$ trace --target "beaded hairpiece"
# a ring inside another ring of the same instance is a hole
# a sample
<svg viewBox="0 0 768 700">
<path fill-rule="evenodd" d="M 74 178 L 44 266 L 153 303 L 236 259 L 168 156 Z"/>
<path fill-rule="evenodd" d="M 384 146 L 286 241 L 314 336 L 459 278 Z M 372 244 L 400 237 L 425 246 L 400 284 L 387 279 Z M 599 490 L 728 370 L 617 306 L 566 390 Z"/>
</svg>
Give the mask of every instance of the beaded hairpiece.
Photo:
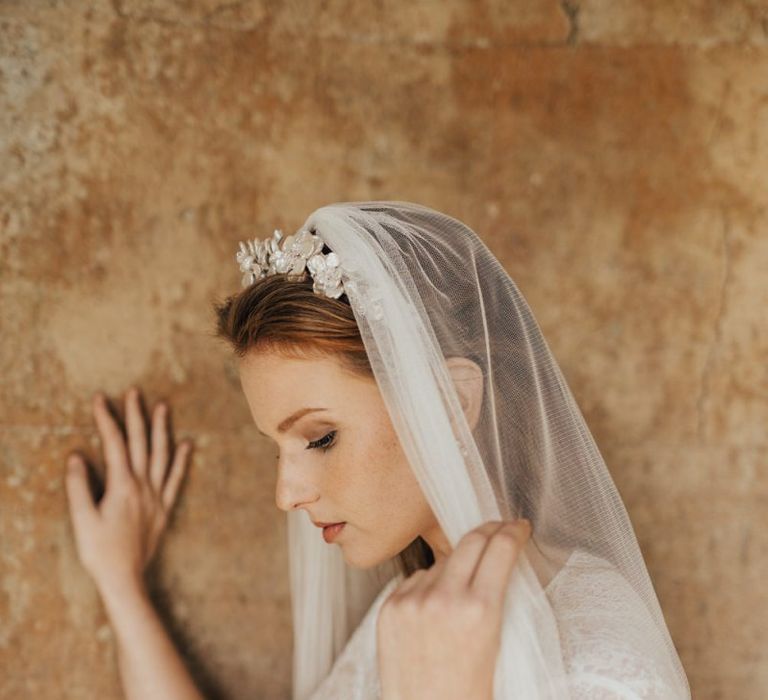
<svg viewBox="0 0 768 700">
<path fill-rule="evenodd" d="M 272 236 L 261 240 L 256 238 L 240 243 L 236 258 L 242 273 L 241 284 L 244 288 L 257 280 L 270 275 L 281 273 L 300 275 L 307 269 L 313 279 L 313 291 L 332 298 L 339 298 L 345 291 L 341 278 L 342 272 L 337 254 L 333 252 L 325 254 L 321 252 L 325 244 L 319 235 L 303 228 L 299 233 L 289 235 L 284 238 L 281 229 L 275 229 Z"/>
</svg>

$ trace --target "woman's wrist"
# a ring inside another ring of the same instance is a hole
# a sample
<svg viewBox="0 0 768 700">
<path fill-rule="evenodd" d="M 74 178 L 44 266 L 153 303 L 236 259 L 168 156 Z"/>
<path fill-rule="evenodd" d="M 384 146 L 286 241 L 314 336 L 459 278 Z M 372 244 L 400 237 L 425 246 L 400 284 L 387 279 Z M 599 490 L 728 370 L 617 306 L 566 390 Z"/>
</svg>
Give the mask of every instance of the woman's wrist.
<svg viewBox="0 0 768 700">
<path fill-rule="evenodd" d="M 134 606 L 137 601 L 144 603 L 150 599 L 144 578 L 138 576 L 126 576 L 97 582 L 96 586 L 110 619 L 119 616 L 123 609 Z"/>
<path fill-rule="evenodd" d="M 116 640 L 121 675 L 126 699 L 171 698 L 190 700 L 204 700 L 180 654 L 175 647 L 152 601 L 143 578 L 129 577 L 99 583 L 99 589 Z"/>
</svg>

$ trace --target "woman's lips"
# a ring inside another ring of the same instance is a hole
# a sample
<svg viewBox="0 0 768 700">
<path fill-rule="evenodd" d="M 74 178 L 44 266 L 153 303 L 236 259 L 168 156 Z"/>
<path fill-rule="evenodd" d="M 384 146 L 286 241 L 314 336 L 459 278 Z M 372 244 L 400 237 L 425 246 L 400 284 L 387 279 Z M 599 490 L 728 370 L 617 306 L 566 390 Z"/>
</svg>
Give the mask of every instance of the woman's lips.
<svg viewBox="0 0 768 700">
<path fill-rule="evenodd" d="M 322 532 L 323 537 L 326 542 L 329 543 L 333 542 L 334 540 L 343 529 L 345 522 L 343 522 L 330 525 L 324 526 Z"/>
</svg>

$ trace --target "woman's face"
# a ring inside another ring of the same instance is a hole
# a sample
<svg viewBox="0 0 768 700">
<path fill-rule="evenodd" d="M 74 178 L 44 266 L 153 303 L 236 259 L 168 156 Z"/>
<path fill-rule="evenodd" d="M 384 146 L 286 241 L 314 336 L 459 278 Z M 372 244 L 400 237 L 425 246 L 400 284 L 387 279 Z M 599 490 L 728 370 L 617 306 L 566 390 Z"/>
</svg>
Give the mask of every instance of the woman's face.
<svg viewBox="0 0 768 700">
<path fill-rule="evenodd" d="M 349 374 L 332 358 L 297 359 L 268 352 L 251 351 L 239 363 L 241 384 L 257 428 L 278 445 L 276 504 L 281 510 L 306 509 L 311 521 L 331 523 L 346 521 L 345 526 L 333 543 L 324 546 L 339 545 L 348 564 L 358 568 L 368 568 L 395 556 L 420 534 L 434 549 L 442 547 L 442 533 L 402 450 L 375 381 Z M 322 530 L 318 527 L 317 536 L 322 539 Z"/>
</svg>

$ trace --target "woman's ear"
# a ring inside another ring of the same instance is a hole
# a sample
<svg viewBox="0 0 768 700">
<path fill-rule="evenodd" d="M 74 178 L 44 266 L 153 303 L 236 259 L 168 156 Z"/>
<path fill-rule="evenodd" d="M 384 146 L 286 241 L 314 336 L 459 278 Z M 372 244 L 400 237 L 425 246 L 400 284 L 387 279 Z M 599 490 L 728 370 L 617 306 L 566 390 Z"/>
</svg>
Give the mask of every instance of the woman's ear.
<svg viewBox="0 0 768 700">
<path fill-rule="evenodd" d="M 481 368 L 472 360 L 462 357 L 450 357 L 445 360 L 453 380 L 456 389 L 469 427 L 473 430 L 478 422 L 483 398 L 483 376 Z"/>
</svg>

